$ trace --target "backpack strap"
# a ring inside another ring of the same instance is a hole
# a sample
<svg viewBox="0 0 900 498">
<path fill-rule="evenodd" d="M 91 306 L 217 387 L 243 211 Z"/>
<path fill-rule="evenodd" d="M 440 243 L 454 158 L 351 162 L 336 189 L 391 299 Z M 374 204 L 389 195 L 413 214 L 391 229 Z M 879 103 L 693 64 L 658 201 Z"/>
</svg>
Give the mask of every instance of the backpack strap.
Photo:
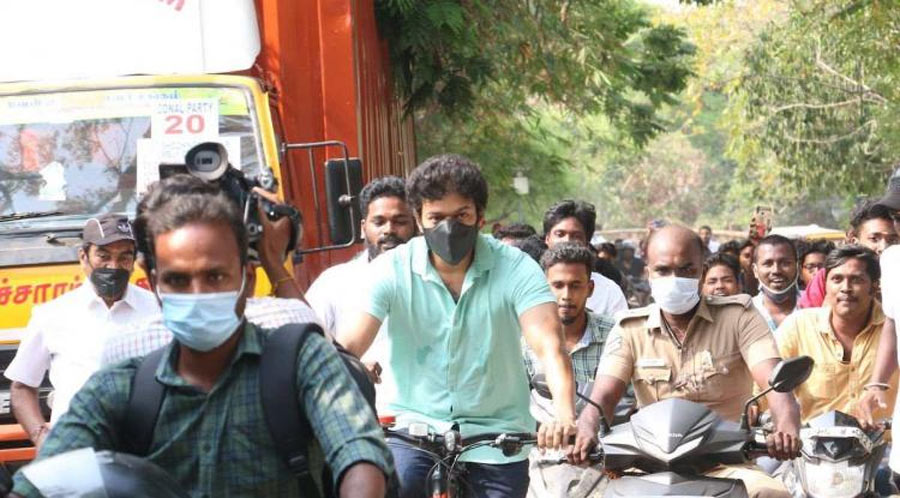
<svg viewBox="0 0 900 498">
<path fill-rule="evenodd" d="M 125 441 L 131 453 L 138 456 L 146 456 L 149 452 L 155 427 L 165 391 L 165 386 L 156 380 L 155 374 L 158 367 L 168 349 L 167 345 L 150 353 L 142 359 L 132 380 L 131 391 L 123 422 Z"/>
<path fill-rule="evenodd" d="M 291 323 L 276 329 L 268 338 L 260 360 L 260 372 L 259 377 L 261 398 L 265 420 L 278 452 L 298 479 L 300 496 L 314 497 L 320 494 L 310 471 L 307 453 L 308 446 L 313 437 L 311 427 L 299 400 L 296 382 L 297 365 L 299 353 L 305 341 L 312 334 L 317 333 L 325 337 L 321 327 L 313 323 L 301 324 Z"/>
</svg>

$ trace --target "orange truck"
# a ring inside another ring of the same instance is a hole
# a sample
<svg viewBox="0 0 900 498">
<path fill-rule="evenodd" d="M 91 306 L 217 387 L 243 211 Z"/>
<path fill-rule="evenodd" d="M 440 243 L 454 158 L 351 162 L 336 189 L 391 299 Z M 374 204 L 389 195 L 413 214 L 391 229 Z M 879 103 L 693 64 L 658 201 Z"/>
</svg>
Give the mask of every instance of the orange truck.
<svg viewBox="0 0 900 498">
<path fill-rule="evenodd" d="M 12 360 L 33 308 L 83 284 L 76 254 L 84 221 L 101 212 L 121 212 L 132 216 L 140 195 L 159 175 L 159 163 L 181 162 L 185 151 L 199 142 L 222 143 L 233 166 L 252 177 L 270 169 L 279 181 L 279 194 L 304 214 L 304 235 L 298 251 L 289 262 L 302 289 L 325 268 L 350 258 L 358 238 L 359 217 L 351 208 L 360 184 L 372 177 L 409 172 L 415 161 L 414 131 L 392 91 L 386 43 L 378 37 L 373 0 L 43 0 L 39 2 L 6 2 L 0 9 L 0 44 L 19 47 L 0 54 L 0 370 Z M 34 457 L 34 449 L 10 412 L 8 380 L 0 377 L 0 462 L 15 466 Z M 270 284 L 260 277 L 257 292 L 269 292 Z M 134 282 L 146 286 L 145 276 L 135 271 Z"/>
</svg>

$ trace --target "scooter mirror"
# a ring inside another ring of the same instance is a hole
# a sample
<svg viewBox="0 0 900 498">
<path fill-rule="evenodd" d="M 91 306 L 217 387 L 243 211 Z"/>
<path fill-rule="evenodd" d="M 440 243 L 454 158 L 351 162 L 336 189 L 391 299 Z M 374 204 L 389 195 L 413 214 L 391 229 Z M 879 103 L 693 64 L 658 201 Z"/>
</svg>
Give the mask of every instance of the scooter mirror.
<svg viewBox="0 0 900 498">
<path fill-rule="evenodd" d="M 773 371 L 769 380 L 769 385 L 777 392 L 785 393 L 793 390 L 807 380 L 811 373 L 814 365 L 814 360 L 808 356 L 800 356 L 783 360 L 777 364 Z"/>
<path fill-rule="evenodd" d="M 543 373 L 539 373 L 534 375 L 531 379 L 531 386 L 534 391 L 540 396 L 548 399 L 552 399 L 552 394 L 547 384 L 545 375 Z"/>
<path fill-rule="evenodd" d="M 537 373 L 531 379 L 531 388 L 541 396 L 548 399 L 552 399 L 552 394 L 546 380 L 545 374 L 541 373 Z M 579 394 L 580 385 L 575 381 L 575 390 L 578 397 L 585 398 Z"/>
</svg>

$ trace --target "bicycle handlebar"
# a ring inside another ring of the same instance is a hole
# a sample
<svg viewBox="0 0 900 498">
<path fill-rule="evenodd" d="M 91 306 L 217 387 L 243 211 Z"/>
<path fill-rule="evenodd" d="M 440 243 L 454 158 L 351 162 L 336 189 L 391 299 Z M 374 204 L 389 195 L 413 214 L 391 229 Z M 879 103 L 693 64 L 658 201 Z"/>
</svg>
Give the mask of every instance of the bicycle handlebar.
<svg viewBox="0 0 900 498">
<path fill-rule="evenodd" d="M 392 437 L 414 445 L 440 446 L 441 452 L 447 455 L 458 455 L 477 447 L 487 446 L 501 449 L 506 456 L 511 456 L 520 452 L 524 446 L 537 444 L 537 434 L 529 432 L 507 433 L 485 433 L 462 439 L 457 430 L 452 430 L 442 434 L 430 432 L 426 435 L 414 435 L 401 431 L 395 431 L 385 428 L 384 430 L 386 437 Z M 574 444 L 575 436 L 570 436 L 569 444 Z"/>
</svg>

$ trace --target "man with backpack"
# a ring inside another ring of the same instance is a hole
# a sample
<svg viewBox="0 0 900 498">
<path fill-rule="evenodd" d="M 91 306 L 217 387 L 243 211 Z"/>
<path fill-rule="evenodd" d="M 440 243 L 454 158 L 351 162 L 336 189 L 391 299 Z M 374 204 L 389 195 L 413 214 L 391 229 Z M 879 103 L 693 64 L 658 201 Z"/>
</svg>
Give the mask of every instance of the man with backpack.
<svg viewBox="0 0 900 498">
<path fill-rule="evenodd" d="M 174 197 L 164 195 L 166 179 L 144 201 L 146 208 L 134 226 L 137 238 L 146 243 L 146 260 L 152 289 L 161 303 L 163 321 L 175 337 L 173 343 L 143 359 L 132 359 L 104 369 L 90 378 L 46 439 L 38 459 L 84 447 L 141 454 L 170 473 L 191 496 L 317 496 L 324 489 L 334 489 L 337 496 L 371 497 L 384 496 L 393 461 L 374 416 L 339 356 L 313 324 L 303 333 L 298 326 L 289 326 L 273 332 L 261 329 L 243 319 L 246 301 L 254 286 L 254 273 L 248 265 L 246 229 L 235 206 L 221 192 L 212 193 L 200 183 L 193 192 Z M 291 440 L 303 439 L 303 449 L 318 448 L 313 454 L 324 455 L 328 479 L 310 470 L 303 455 L 291 453 Z M 15 475 L 14 492 L 25 497 L 37 494 L 22 473 Z M 301 419 L 307 422 L 309 431 L 286 431 L 284 426 Z M 145 394 L 132 397 L 137 389 Z"/>
</svg>

